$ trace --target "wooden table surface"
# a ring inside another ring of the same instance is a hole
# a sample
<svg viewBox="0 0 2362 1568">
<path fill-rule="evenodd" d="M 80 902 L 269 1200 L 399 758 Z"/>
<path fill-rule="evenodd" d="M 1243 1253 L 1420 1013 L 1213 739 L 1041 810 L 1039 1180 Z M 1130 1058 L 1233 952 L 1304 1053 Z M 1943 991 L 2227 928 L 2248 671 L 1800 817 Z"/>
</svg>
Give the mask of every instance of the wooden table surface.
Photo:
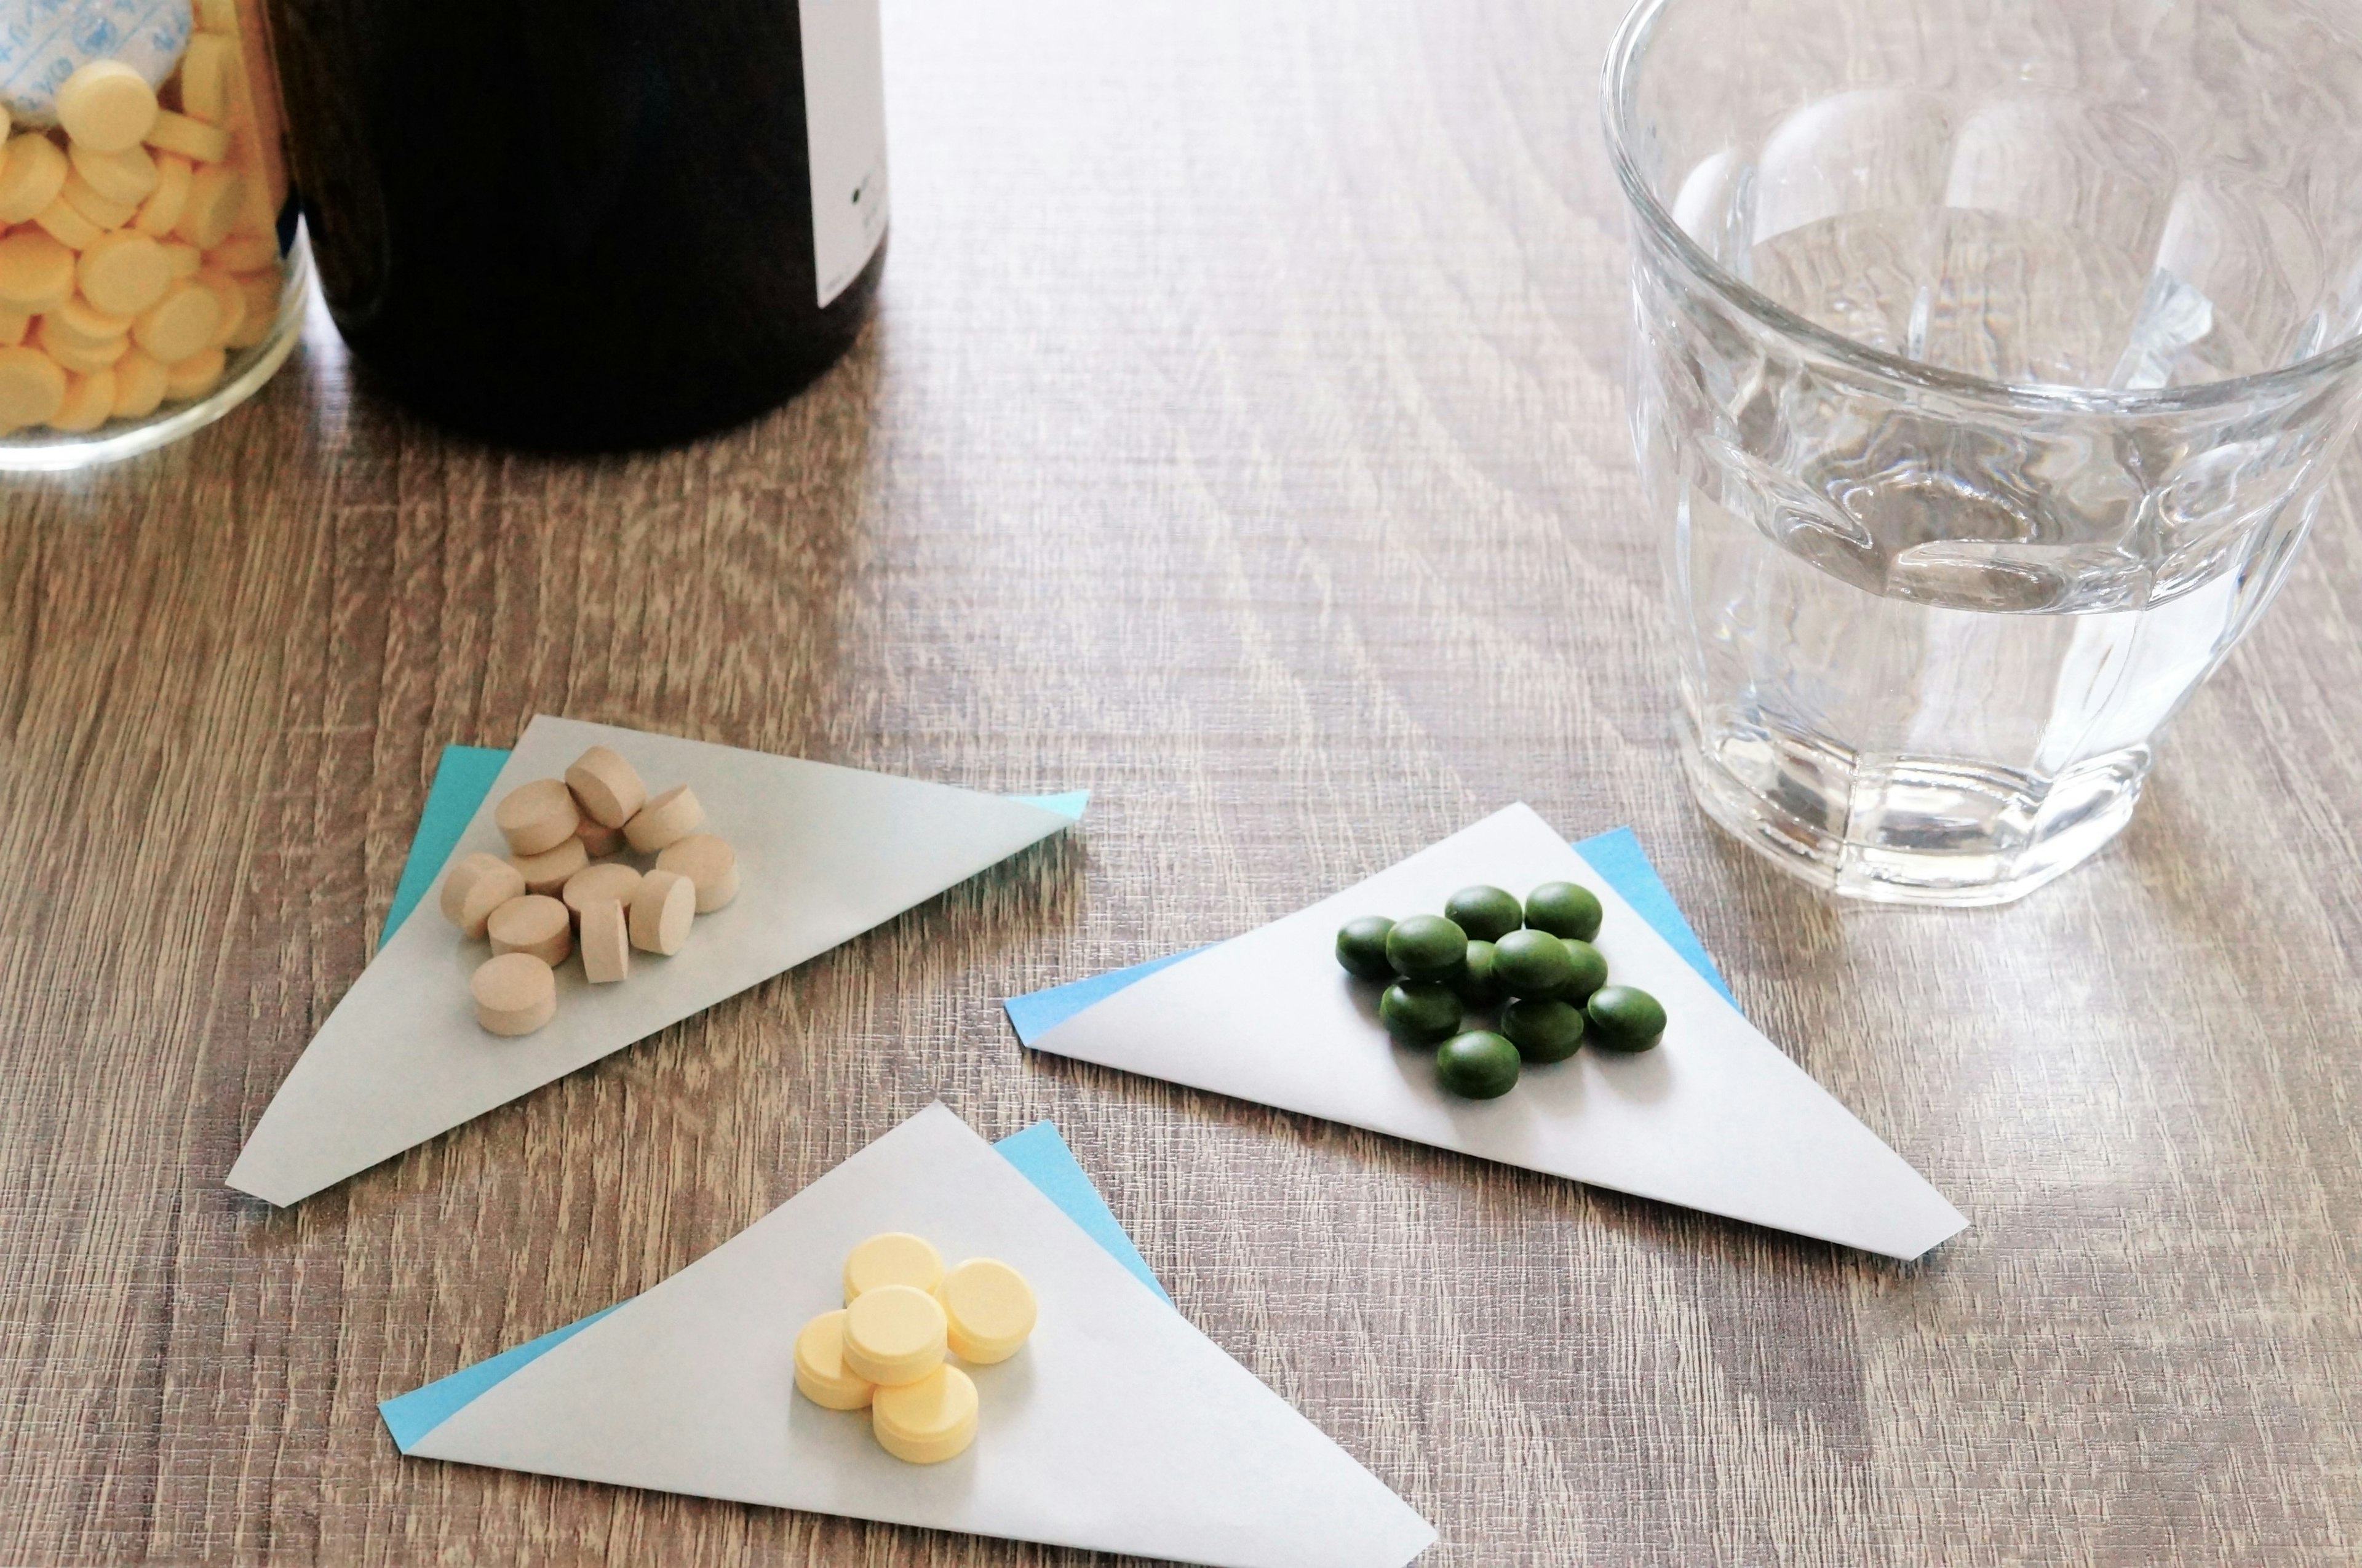
<svg viewBox="0 0 2362 1568">
<path fill-rule="evenodd" d="M 12 485 L 0 510 L 0 1562 L 1073 1563 L 1061 1552 L 398 1458 L 374 1403 L 658 1282 L 937 1096 L 989 1135 L 1053 1116 L 1188 1316 L 1437 1524 L 1428 1564 L 2309 1563 L 2362 1553 L 2362 987 L 2356 987 L 2362 648 L 2352 489 L 2341 487 L 2271 617 L 2180 720 L 2136 824 L 2092 867 L 2008 910 L 1888 913 L 1824 904 L 1710 830 L 1683 795 L 1668 736 L 1657 558 L 1623 425 L 1624 225 L 1596 132 L 1594 83 L 1616 1 L 887 0 L 896 226 L 880 318 L 848 361 L 775 416 L 685 450 L 601 461 L 513 456 L 437 432 L 374 394 L 324 324 L 260 399 L 180 448 L 78 481 Z M 1572 834 L 1633 823 L 1754 1020 L 1961 1207 L 1971 1229 L 1913 1267 L 1019 1050 L 998 999 L 1252 927 L 1519 799 Z M 220 1179 L 276 1085 L 370 952 L 440 746 L 508 744 L 535 711 L 610 721 L 998 790 L 1093 790 L 1087 825 L 840 950 L 282 1213 L 230 1194 Z"/>
</svg>

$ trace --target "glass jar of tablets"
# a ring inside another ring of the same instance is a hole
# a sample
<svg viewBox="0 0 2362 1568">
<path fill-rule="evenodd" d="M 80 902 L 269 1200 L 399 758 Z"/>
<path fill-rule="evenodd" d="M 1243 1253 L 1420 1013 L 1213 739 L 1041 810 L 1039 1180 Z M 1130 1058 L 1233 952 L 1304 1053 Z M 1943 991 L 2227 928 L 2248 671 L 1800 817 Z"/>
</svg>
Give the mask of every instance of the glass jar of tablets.
<svg viewBox="0 0 2362 1568">
<path fill-rule="evenodd" d="M 128 456 L 173 440 L 219 417 L 259 387 L 290 353 L 301 324 L 309 266 L 290 196 L 281 103 L 261 0 L 46 0 L 0 34 L 0 103 L 7 126 L 0 163 L 0 469 L 69 469 Z"/>
</svg>

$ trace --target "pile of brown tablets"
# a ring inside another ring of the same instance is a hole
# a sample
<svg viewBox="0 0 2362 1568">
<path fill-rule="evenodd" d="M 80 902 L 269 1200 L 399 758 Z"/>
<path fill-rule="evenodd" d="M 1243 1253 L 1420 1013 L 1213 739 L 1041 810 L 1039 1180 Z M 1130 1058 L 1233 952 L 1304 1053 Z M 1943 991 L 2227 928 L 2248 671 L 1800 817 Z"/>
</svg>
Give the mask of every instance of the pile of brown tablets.
<svg viewBox="0 0 2362 1568">
<path fill-rule="evenodd" d="M 470 986 L 480 1026 L 497 1035 L 523 1035 L 545 1026 L 557 1012 L 555 972 L 579 947 L 586 979 L 596 985 L 627 978 L 632 950 L 668 956 L 682 949 L 696 917 L 727 906 L 740 889 L 734 853 L 726 841 L 703 832 L 704 810 L 688 785 L 651 797 L 632 764 L 607 747 L 592 746 L 569 767 L 563 779 L 538 779 L 513 789 L 495 807 L 495 819 L 511 850 L 507 857 L 480 853 L 465 856 L 447 872 L 440 896 L 441 911 L 469 940 L 490 940 L 494 956 L 476 970 Z M 625 851 L 655 860 L 646 871 L 630 863 Z"/>
</svg>

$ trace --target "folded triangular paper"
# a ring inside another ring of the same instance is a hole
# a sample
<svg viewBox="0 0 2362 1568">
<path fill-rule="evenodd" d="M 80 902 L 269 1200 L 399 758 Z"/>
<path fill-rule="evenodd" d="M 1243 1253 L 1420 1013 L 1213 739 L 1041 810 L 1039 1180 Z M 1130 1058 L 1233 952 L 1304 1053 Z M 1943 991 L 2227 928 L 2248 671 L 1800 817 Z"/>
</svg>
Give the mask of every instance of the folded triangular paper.
<svg viewBox="0 0 2362 1568">
<path fill-rule="evenodd" d="M 1511 807 L 1329 900 L 1258 930 L 1157 967 L 1026 1040 L 1036 1048 L 1897 1257 L 1915 1258 L 1966 1225 L 1954 1206 L 1741 1016 L 1715 985 L 1530 809 Z M 1642 987 L 1662 1000 L 1671 1021 L 1657 1049 L 1627 1057 L 1587 1048 L 1562 1065 L 1529 1068 L 1508 1096 L 1476 1103 L 1443 1094 L 1426 1055 L 1392 1047 L 1375 1020 L 1371 993 L 1340 970 L 1332 952 L 1337 927 L 1357 915 L 1439 911 L 1452 890 L 1483 882 L 1522 895 L 1545 881 L 1581 881 L 1599 895 L 1606 915 L 1596 941 L 1616 981 Z"/>
<path fill-rule="evenodd" d="M 487 953 L 430 911 L 404 920 L 337 1007 L 281 1087 L 231 1170 L 227 1185 L 276 1204 L 288 1205 L 832 948 L 1071 824 L 1073 812 L 922 781 L 543 715 L 532 721 L 457 844 L 455 854 L 502 851 L 491 807 L 509 789 L 532 778 L 558 776 L 590 745 L 605 745 L 628 758 L 654 789 L 690 783 L 708 812 L 709 830 L 731 841 L 737 853 L 742 891 L 729 907 L 698 918 L 689 945 L 669 959 L 638 955 L 624 984 L 590 987 L 574 964 L 560 970 L 557 1018 L 533 1035 L 502 1039 L 476 1024 L 468 981 Z"/>
<path fill-rule="evenodd" d="M 442 1419 L 406 1450 L 418 1456 L 1091 1550 L 1239 1568 L 1400 1568 L 1434 1539 L 1432 1529 L 1387 1488 L 1172 1309 L 1011 1165 L 939 1105 L 903 1123 L 731 1241 L 656 1287 L 587 1322 Z M 790 1347 L 801 1323 L 840 1305 L 840 1262 L 863 1237 L 891 1229 L 930 1237 L 948 1259 L 997 1256 L 1025 1274 L 1040 1300 L 1040 1321 L 1025 1348 L 1009 1363 L 971 1369 L 981 1405 L 977 1435 L 966 1453 L 937 1466 L 907 1466 L 877 1447 L 863 1414 L 822 1410 L 793 1393 Z"/>
</svg>

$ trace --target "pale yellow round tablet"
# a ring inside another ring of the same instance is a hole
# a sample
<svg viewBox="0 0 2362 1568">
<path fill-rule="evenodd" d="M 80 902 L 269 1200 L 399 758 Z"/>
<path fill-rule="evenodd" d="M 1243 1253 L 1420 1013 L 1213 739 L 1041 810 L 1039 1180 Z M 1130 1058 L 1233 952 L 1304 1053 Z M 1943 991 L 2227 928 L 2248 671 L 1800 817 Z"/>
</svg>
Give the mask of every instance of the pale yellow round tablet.
<svg viewBox="0 0 2362 1568">
<path fill-rule="evenodd" d="M 934 1297 L 911 1286 L 889 1285 L 865 1291 L 845 1308 L 844 1353 L 846 1365 L 853 1373 L 884 1387 L 917 1382 L 942 1363 L 947 1348 L 945 1314 Z"/>
<path fill-rule="evenodd" d="M 45 313 L 71 296 L 74 289 L 75 252 L 39 230 L 21 229 L 0 237 L 0 305 L 31 314 Z"/>
<path fill-rule="evenodd" d="M 574 834 L 580 815 L 566 785 L 557 778 L 539 778 L 519 786 L 504 796 L 495 808 L 495 821 L 514 856 L 536 855 L 556 847 Z"/>
<path fill-rule="evenodd" d="M 230 147 L 230 134 L 228 130 L 167 109 L 155 115 L 154 122 L 142 139 L 157 149 L 179 154 L 201 164 L 215 164 L 226 157 Z"/>
<path fill-rule="evenodd" d="M 621 829 L 647 801 L 647 791 L 637 772 L 624 757 L 602 745 L 589 748 L 567 769 L 565 779 L 586 816 L 606 828 Z"/>
<path fill-rule="evenodd" d="M 115 151 L 138 145 L 160 117 L 155 92 L 138 71 L 117 60 L 97 60 L 81 66 L 60 86 L 55 95 L 59 122 L 72 139 L 102 151 Z"/>
<path fill-rule="evenodd" d="M 130 315 L 113 315 L 98 309 L 83 297 L 76 295 L 61 302 L 45 315 L 45 319 L 57 333 L 68 340 L 85 347 L 101 348 L 111 345 L 127 336 L 134 319 Z"/>
<path fill-rule="evenodd" d="M 33 218 L 34 226 L 70 248 L 78 250 L 99 237 L 105 232 L 102 226 L 79 213 L 62 193 Z"/>
<path fill-rule="evenodd" d="M 0 429 L 15 429 L 45 424 L 61 407 L 68 387 L 67 371 L 37 349 L 20 347 L 0 348 Z"/>
<path fill-rule="evenodd" d="M 204 265 L 203 253 L 184 241 L 160 238 L 158 243 L 166 259 L 169 271 L 175 280 L 193 279 Z"/>
<path fill-rule="evenodd" d="M 130 222 L 138 211 L 138 203 L 116 201 L 102 195 L 77 172 L 70 175 L 61 191 L 60 199 L 103 234 Z"/>
<path fill-rule="evenodd" d="M 946 1312 L 950 1352 L 975 1364 L 991 1364 L 1007 1359 L 1023 1346 L 1037 1320 L 1037 1303 L 1028 1282 L 1011 1266 L 994 1259 L 979 1258 L 963 1262 L 945 1274 L 936 1293 Z"/>
<path fill-rule="evenodd" d="M 166 394 L 171 399 L 184 401 L 195 399 L 210 390 L 219 381 L 226 368 L 226 351 L 221 346 L 213 346 L 182 359 L 170 363 L 166 368 Z"/>
<path fill-rule="evenodd" d="M 128 351 L 131 342 L 125 337 L 94 345 L 62 326 L 60 317 L 52 313 L 42 316 L 34 335 L 37 345 L 50 358 L 68 370 L 83 374 L 109 368 Z"/>
<path fill-rule="evenodd" d="M 630 957 L 628 918 L 623 902 L 609 900 L 592 902 L 580 911 L 580 949 L 587 978 L 593 984 L 617 983 L 628 978 Z"/>
<path fill-rule="evenodd" d="M 873 1436 L 887 1452 L 908 1463 L 927 1464 L 944 1462 L 966 1451 L 977 1433 L 979 1403 L 973 1381 L 959 1369 L 946 1364 L 935 1367 L 926 1377 L 907 1386 L 877 1388 L 871 1400 Z"/>
<path fill-rule="evenodd" d="M 489 918 L 487 931 L 494 955 L 527 952 L 553 968 L 563 964 L 573 949 L 570 912 L 558 899 L 530 893 L 502 904 Z"/>
<path fill-rule="evenodd" d="M 228 339 L 230 348 L 245 348 L 259 343 L 270 334 L 278 320 L 284 284 L 282 272 L 275 265 L 263 271 L 233 274 L 246 297 L 247 308 L 244 321 Z M 620 846 L 620 830 L 605 830 L 611 832 Z"/>
<path fill-rule="evenodd" d="M 800 1393 L 815 1404 L 831 1410 L 858 1410 L 870 1405 L 875 1386 L 846 1370 L 843 1359 L 844 1311 L 826 1312 L 808 1322 L 796 1337 L 793 1356 L 795 1383 Z"/>
<path fill-rule="evenodd" d="M 689 786 L 682 784 L 652 798 L 624 823 L 624 834 L 633 848 L 643 854 L 655 854 L 701 828 L 705 820 L 702 807 Z"/>
<path fill-rule="evenodd" d="M 640 950 L 667 956 L 678 953 L 687 942 L 695 915 L 695 890 L 693 883 L 673 872 L 655 871 L 644 878 L 629 909 L 629 931 L 632 946 Z"/>
<path fill-rule="evenodd" d="M 158 187 L 142 205 L 133 223 L 139 231 L 160 240 L 171 233 L 178 222 L 185 204 L 193 174 L 193 164 L 184 157 L 175 154 L 159 154 L 155 160 L 159 176 Z M 197 266 L 193 263 L 187 271 L 193 272 Z"/>
<path fill-rule="evenodd" d="M 627 906 L 638 892 L 643 878 L 636 869 L 624 864 L 587 866 L 577 872 L 563 886 L 560 898 L 577 918 L 592 903 L 612 900 Z"/>
<path fill-rule="evenodd" d="M 189 116 L 216 125 L 226 125 L 237 93 L 239 62 L 237 47 L 234 39 L 199 31 L 191 37 L 180 63 L 180 107 Z"/>
<path fill-rule="evenodd" d="M 82 297 L 96 310 L 116 315 L 135 318 L 160 301 L 174 279 L 162 248 L 152 237 L 133 229 L 105 235 L 81 253 L 76 267 Z"/>
<path fill-rule="evenodd" d="M 553 848 L 537 855 L 511 856 L 512 862 L 524 876 L 529 889 L 535 894 L 557 896 L 569 880 L 588 866 L 588 852 L 579 839 L 569 835 Z"/>
<path fill-rule="evenodd" d="M 275 237 L 246 235 L 235 235 L 206 254 L 206 264 L 235 275 L 275 268 L 280 259 Z"/>
<path fill-rule="evenodd" d="M 33 318 L 29 314 L 0 308 L 0 346 L 13 346 L 23 342 L 32 324 Z"/>
<path fill-rule="evenodd" d="M 101 196 L 112 202 L 127 204 L 136 208 L 151 195 L 159 184 L 160 173 L 155 157 L 143 147 L 135 146 L 112 152 L 101 152 L 81 142 L 69 148 L 69 160 L 72 172 Z"/>
<path fill-rule="evenodd" d="M 182 238 L 205 250 L 220 245 L 231 233 L 243 193 L 244 175 L 232 165 L 206 164 L 195 169 L 174 232 Z"/>
<path fill-rule="evenodd" d="M 583 843 L 589 855 L 595 859 L 620 854 L 626 845 L 621 830 L 602 825 L 586 816 L 577 830 L 577 835 Z"/>
<path fill-rule="evenodd" d="M 476 969 L 469 985 L 480 1025 L 491 1033 L 506 1036 L 525 1035 L 544 1026 L 556 1015 L 555 977 L 550 966 L 530 954 L 514 952 L 492 957 Z"/>
<path fill-rule="evenodd" d="M 513 888 L 508 897 L 523 896 L 524 890 L 522 880 L 505 860 L 487 853 L 473 853 L 453 863 L 445 872 L 438 890 L 438 908 L 447 922 L 466 932 L 469 923 L 464 913 L 469 897 L 479 881 L 487 875 L 501 877 L 504 885 L 513 879 Z M 478 930 L 469 933 L 477 937 L 483 934 L 480 922 Z"/>
<path fill-rule="evenodd" d="M 740 889 L 734 852 L 725 840 L 709 834 L 694 834 L 671 843 L 657 854 L 657 867 L 689 877 L 697 889 L 697 913 L 711 913 L 729 904 Z"/>
<path fill-rule="evenodd" d="M 242 325 L 247 308 L 246 295 L 230 275 L 207 267 L 197 273 L 193 282 L 213 293 L 223 312 L 223 319 L 216 327 L 212 347 L 226 346 Z"/>
<path fill-rule="evenodd" d="M 57 198 L 71 170 L 67 155 L 46 137 L 36 131 L 11 137 L 6 145 L 5 159 L 0 159 L 0 220 L 13 224 L 28 222 Z"/>
<path fill-rule="evenodd" d="M 936 1249 L 923 1238 L 906 1232 L 889 1232 L 868 1237 L 848 1254 L 842 1268 L 843 1297 L 848 1304 L 866 1291 L 889 1285 L 905 1285 L 932 1294 L 944 1277 L 944 1264 Z"/>
<path fill-rule="evenodd" d="M 233 148 L 232 160 L 248 173 L 244 184 L 244 196 L 232 234 L 276 240 L 283 193 L 274 194 L 265 171 L 275 154 L 252 152 L 244 146 L 251 133 L 240 132 L 240 145 Z"/>
<path fill-rule="evenodd" d="M 115 415 L 123 418 L 141 418 L 155 411 L 165 396 L 167 378 L 165 366 L 137 348 L 129 349 L 113 367 L 116 384 Z"/>
<path fill-rule="evenodd" d="M 219 304 L 211 292 L 184 280 L 169 288 L 163 298 L 136 319 L 130 333 L 134 343 L 169 367 L 200 354 L 210 344 L 221 313 Z M 0 239 L 0 249 L 11 241 Z"/>
<path fill-rule="evenodd" d="M 50 427 L 61 432 L 80 434 L 95 430 L 111 417 L 116 395 L 115 378 L 111 369 L 103 369 L 91 373 L 70 375 L 67 392 L 58 412 L 49 419 Z"/>
</svg>

